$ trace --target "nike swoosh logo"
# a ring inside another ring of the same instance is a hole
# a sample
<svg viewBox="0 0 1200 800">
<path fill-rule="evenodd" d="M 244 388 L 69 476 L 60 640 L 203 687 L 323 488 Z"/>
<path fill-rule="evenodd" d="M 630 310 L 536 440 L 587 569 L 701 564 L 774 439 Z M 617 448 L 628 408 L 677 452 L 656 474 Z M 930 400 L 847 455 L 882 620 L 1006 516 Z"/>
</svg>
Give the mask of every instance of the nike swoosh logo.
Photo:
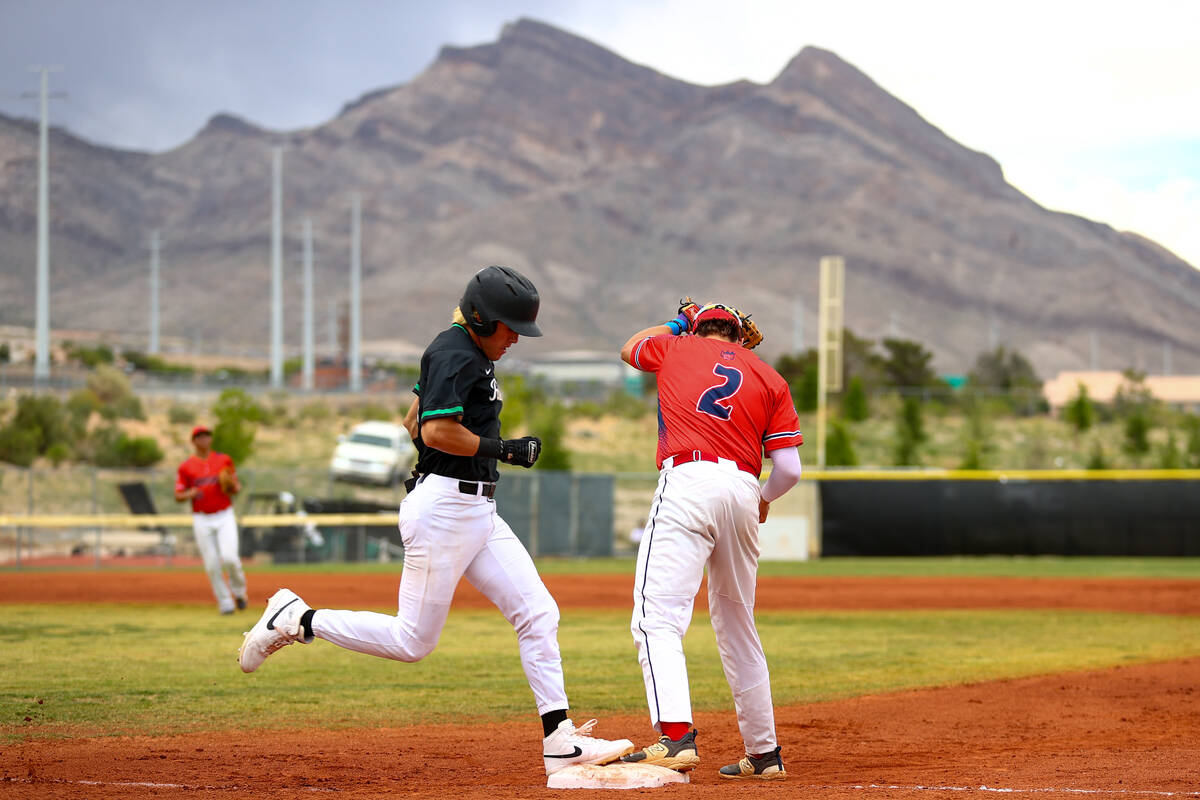
<svg viewBox="0 0 1200 800">
<path fill-rule="evenodd" d="M 573 758 L 582 755 L 582 749 L 578 746 L 574 746 L 574 752 L 566 754 L 544 754 L 544 758 Z"/>
<path fill-rule="evenodd" d="M 268 621 L 266 625 L 266 629 L 271 630 L 275 630 L 273 623 L 278 616 L 289 606 L 297 601 L 300 598 L 295 598 L 290 601 L 279 609 Z"/>
</svg>

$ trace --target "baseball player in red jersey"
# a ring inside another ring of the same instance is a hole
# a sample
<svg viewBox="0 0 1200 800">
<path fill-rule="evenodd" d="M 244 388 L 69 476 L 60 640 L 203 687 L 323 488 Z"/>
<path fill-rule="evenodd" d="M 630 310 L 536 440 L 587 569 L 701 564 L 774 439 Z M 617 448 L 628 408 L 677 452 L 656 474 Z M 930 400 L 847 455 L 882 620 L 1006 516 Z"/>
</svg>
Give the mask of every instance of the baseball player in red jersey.
<svg viewBox="0 0 1200 800">
<path fill-rule="evenodd" d="M 723 778 L 780 780 L 786 777 L 776 738 L 768 668 L 753 616 L 758 555 L 758 524 L 766 519 L 769 505 L 799 481 L 801 467 L 797 448 L 803 441 L 794 404 L 784 378 L 742 345 L 744 332 L 741 312 L 717 303 L 698 308 L 691 303 L 673 321 L 637 332 L 621 349 L 622 359 L 637 369 L 657 374 L 659 417 L 657 460 L 661 474 L 638 554 L 631 625 L 643 672 L 651 722 L 662 738 L 642 750 L 623 757 L 626 762 L 656 764 L 681 771 L 693 769 L 699 763 L 682 640 L 691 620 L 694 600 L 707 564 L 709 607 L 723 668 L 731 689 L 747 756 L 719 770 Z M 764 487 L 758 484 L 764 450 L 775 464 Z"/>
<path fill-rule="evenodd" d="M 221 613 L 228 614 L 247 607 L 246 582 L 239 555 L 237 526 L 233 511 L 231 496 L 241 490 L 232 459 L 228 455 L 212 451 L 212 431 L 203 425 L 193 428 L 192 439 L 195 453 L 179 466 L 174 495 L 177 502 L 191 501 L 193 512 L 193 530 L 200 553 Z M 224 572 L 228 572 L 228 586 L 225 577 Z"/>
</svg>

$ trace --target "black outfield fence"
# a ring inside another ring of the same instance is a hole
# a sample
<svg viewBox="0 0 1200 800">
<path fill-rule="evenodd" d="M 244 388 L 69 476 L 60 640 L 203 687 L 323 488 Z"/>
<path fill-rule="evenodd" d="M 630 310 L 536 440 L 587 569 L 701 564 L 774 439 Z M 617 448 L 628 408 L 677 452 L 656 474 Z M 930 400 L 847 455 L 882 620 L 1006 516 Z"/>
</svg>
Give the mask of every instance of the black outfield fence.
<svg viewBox="0 0 1200 800">
<path fill-rule="evenodd" d="M 1035 555 L 1200 556 L 1200 471 L 1119 471 L 1086 473 L 948 473 L 939 477 L 904 475 L 861 477 L 844 476 L 820 480 L 822 556 Z"/>
</svg>

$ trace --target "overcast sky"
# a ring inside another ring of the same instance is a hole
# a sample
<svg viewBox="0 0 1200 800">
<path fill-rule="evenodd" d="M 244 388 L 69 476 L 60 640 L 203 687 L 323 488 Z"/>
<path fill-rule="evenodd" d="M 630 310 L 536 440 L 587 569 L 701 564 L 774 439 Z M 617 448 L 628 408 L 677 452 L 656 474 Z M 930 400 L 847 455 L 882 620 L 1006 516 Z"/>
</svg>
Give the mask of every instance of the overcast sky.
<svg viewBox="0 0 1200 800">
<path fill-rule="evenodd" d="M 442 44 L 472 45 L 496 40 L 503 24 L 524 16 L 556 25 L 669 75 L 703 85 L 742 79 L 767 83 L 807 44 L 835 51 L 962 144 L 997 158 L 1010 182 L 1048 208 L 1068 211 L 1149 236 L 1200 268 L 1200 3 L 1196 0 L 880 1 L 828 0 L 446 0 L 435 2 L 391 0 L 0 0 L 0 112 L 36 117 L 36 100 L 20 96 L 38 87 L 35 63 L 62 66 L 51 78 L 51 89 L 68 95 L 51 103 L 51 121 L 100 144 L 163 151 L 187 141 L 214 113 L 230 112 L 272 129 L 307 127 L 331 118 L 344 103 L 374 89 L 406 82 L 432 62 Z"/>
</svg>

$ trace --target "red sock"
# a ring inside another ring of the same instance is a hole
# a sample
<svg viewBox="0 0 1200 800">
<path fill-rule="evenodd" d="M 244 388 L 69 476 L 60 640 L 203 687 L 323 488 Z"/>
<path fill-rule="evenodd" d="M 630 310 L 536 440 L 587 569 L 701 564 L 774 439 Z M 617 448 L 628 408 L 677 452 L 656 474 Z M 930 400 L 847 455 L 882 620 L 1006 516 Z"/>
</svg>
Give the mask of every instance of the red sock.
<svg viewBox="0 0 1200 800">
<path fill-rule="evenodd" d="M 690 723 L 686 722 L 660 722 L 661 733 L 673 741 L 679 741 L 690 731 Z"/>
</svg>

